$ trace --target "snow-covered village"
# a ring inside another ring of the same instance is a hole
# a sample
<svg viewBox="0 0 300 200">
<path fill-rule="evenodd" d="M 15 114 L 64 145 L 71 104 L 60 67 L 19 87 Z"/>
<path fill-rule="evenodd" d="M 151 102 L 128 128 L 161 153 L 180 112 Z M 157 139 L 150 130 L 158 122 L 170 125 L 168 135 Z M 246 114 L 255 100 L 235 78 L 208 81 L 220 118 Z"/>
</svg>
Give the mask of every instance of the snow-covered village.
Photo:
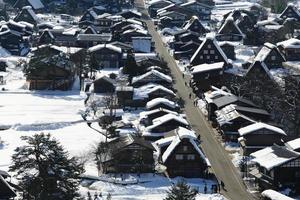
<svg viewBox="0 0 300 200">
<path fill-rule="evenodd" d="M 0 200 L 300 200 L 300 0 L 0 0 Z"/>
</svg>

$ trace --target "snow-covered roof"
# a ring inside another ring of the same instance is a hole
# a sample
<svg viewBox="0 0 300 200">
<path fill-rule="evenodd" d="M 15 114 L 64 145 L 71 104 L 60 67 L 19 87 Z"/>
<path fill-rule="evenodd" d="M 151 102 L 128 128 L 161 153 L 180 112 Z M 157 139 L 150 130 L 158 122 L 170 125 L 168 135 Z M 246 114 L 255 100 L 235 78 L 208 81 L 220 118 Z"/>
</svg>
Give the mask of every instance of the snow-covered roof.
<svg viewBox="0 0 300 200">
<path fill-rule="evenodd" d="M 192 74 L 195 74 L 209 71 L 218 70 L 222 70 L 224 65 L 224 62 L 219 62 L 215 63 L 209 64 L 206 63 L 198 65 L 192 67 Z"/>
<path fill-rule="evenodd" d="M 261 62 L 265 60 L 267 56 L 271 53 L 272 50 L 277 51 L 280 56 L 281 56 L 283 60 L 285 60 L 284 58 L 276 46 L 270 43 L 265 43 L 263 47 L 260 50 L 256 56 L 254 60 L 257 61 L 261 61 Z"/>
<path fill-rule="evenodd" d="M 133 77 L 132 80 L 132 84 L 133 84 L 142 80 L 143 80 L 148 77 L 152 75 L 153 75 L 170 83 L 172 82 L 172 78 L 171 77 L 160 72 L 156 70 L 153 70 L 149 71 L 139 76 Z"/>
<path fill-rule="evenodd" d="M 256 62 L 255 60 L 253 64 L 252 62 L 252 64 L 248 69 L 246 73 L 246 75 L 251 71 L 253 67 L 259 66 L 262 67 L 263 71 L 264 70 L 271 80 L 273 80 L 273 78 L 272 74 L 271 74 L 269 69 L 266 65 L 265 62 L 256 60 Z"/>
<path fill-rule="evenodd" d="M 225 29 L 225 27 L 229 25 L 231 23 L 233 24 L 234 28 L 238 31 L 241 36 L 245 37 L 245 36 L 241 30 L 238 26 L 234 21 L 233 16 L 232 18 L 230 14 L 226 19 L 222 26 L 220 28 L 218 32 L 218 34 L 222 34 Z"/>
<path fill-rule="evenodd" d="M 187 126 L 188 124 L 187 120 L 182 117 L 181 116 L 177 114 L 177 115 L 170 113 L 165 115 L 164 115 L 153 120 L 153 124 L 145 128 L 145 132 L 147 132 L 151 133 L 151 130 L 169 121 L 174 120 L 178 122 Z"/>
<path fill-rule="evenodd" d="M 119 52 L 117 53 L 122 53 L 122 49 L 121 48 L 111 44 L 99 44 L 95 46 L 89 48 L 88 51 L 91 52 L 98 51 L 98 50 L 106 48 L 111 50 L 114 51 Z"/>
<path fill-rule="evenodd" d="M 231 111 L 232 112 L 225 113 L 224 110 L 217 110 L 216 112 L 215 110 L 216 118 L 216 119 L 219 125 L 222 126 L 226 124 L 232 124 L 232 121 L 240 117 L 241 118 L 246 119 L 247 121 L 255 123 L 255 121 L 248 117 L 242 114 L 241 114 L 235 110 Z"/>
<path fill-rule="evenodd" d="M 300 40 L 295 38 L 293 38 L 277 43 L 277 46 L 282 46 L 284 48 L 300 48 Z"/>
<path fill-rule="evenodd" d="M 262 196 L 267 198 L 271 200 L 294 200 L 294 199 L 284 195 L 276 191 L 269 189 L 264 191 L 261 194 Z"/>
<path fill-rule="evenodd" d="M 147 109 L 151 109 L 152 108 L 159 104 L 164 104 L 172 108 L 174 108 L 178 107 L 178 104 L 165 98 L 163 98 L 159 97 L 159 98 L 152 99 L 151 101 L 147 102 L 146 107 Z"/>
<path fill-rule="evenodd" d="M 25 10 L 29 11 L 28 12 L 35 21 L 38 21 L 38 17 L 37 16 L 33 10 L 31 6 L 26 6 L 21 9 Z"/>
<path fill-rule="evenodd" d="M 282 135 L 286 135 L 286 134 L 283 130 L 279 128 L 265 123 L 259 122 L 257 123 L 255 123 L 239 129 L 238 131 L 241 136 L 242 136 L 253 133 L 253 132 L 263 129 L 271 130 L 269 131 L 275 132 Z M 263 134 L 269 134 L 267 133 L 263 132 L 265 133 Z"/>
<path fill-rule="evenodd" d="M 155 113 L 163 111 L 163 112 L 167 113 L 171 113 L 176 115 L 177 114 L 179 113 L 163 108 L 157 108 L 157 109 L 146 111 L 141 112 L 139 115 L 140 115 L 140 119 L 145 118 L 147 118 L 147 116 Z"/>
<path fill-rule="evenodd" d="M 293 3 L 289 3 L 287 6 L 280 15 L 280 19 L 282 16 L 282 15 L 286 13 L 288 9 L 292 9 L 300 18 L 300 13 L 298 9 Z"/>
<path fill-rule="evenodd" d="M 287 147 L 283 146 L 273 145 L 275 146 L 268 147 L 250 154 L 253 158 L 252 161 L 256 162 L 257 163 L 268 170 L 274 169 L 273 168 L 281 165 L 287 163 L 287 162 L 299 157 L 300 155 L 300 154 L 294 151 L 288 149 Z"/>
<path fill-rule="evenodd" d="M 145 99 L 149 97 L 149 93 L 150 94 L 158 90 L 164 91 L 165 92 L 173 96 L 176 96 L 176 94 L 171 90 L 159 84 L 156 84 L 150 83 L 145 85 L 144 85 L 138 88 L 135 88 L 134 91 L 133 99 Z"/>
<path fill-rule="evenodd" d="M 206 158 L 204 154 L 198 145 L 197 138 L 194 131 L 181 127 L 180 127 L 175 130 L 176 135 L 171 137 L 163 138 L 155 142 L 154 145 L 157 145 L 160 152 L 160 148 L 164 146 L 169 145 L 164 153 L 163 152 L 162 158 L 162 162 L 165 163 L 171 154 L 174 150 L 180 143 L 182 139 L 188 139 L 198 153 L 202 159 L 206 162 Z"/>
<path fill-rule="evenodd" d="M 78 47 L 73 47 L 61 46 L 51 45 L 50 48 L 60 51 L 67 54 L 67 53 L 74 54 L 80 51 L 81 50 L 83 49 Z"/>
<path fill-rule="evenodd" d="M 28 1 L 34 9 L 40 9 L 44 8 L 44 7 L 43 3 L 39 0 L 28 0 Z"/>
<path fill-rule="evenodd" d="M 299 150 L 300 148 L 300 138 L 296 138 L 298 139 L 295 139 L 285 143 L 285 145 L 289 148 L 293 150 Z"/>
<path fill-rule="evenodd" d="M 205 43 L 209 40 L 210 40 L 214 43 L 213 44 L 219 52 L 225 61 L 227 65 L 228 63 L 228 59 L 226 55 L 219 45 L 213 34 L 214 33 L 208 33 L 206 36 L 205 40 L 204 40 L 196 51 L 191 58 L 190 61 L 191 63 L 195 58 L 196 60 L 196 58 L 201 50 L 204 46 Z"/>
</svg>

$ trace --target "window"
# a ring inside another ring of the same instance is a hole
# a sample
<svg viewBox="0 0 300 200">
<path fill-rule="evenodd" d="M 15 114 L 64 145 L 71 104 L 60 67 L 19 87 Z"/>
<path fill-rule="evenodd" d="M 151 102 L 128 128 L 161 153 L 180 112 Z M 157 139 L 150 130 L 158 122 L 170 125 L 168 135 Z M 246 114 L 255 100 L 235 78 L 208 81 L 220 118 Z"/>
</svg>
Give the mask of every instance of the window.
<svg viewBox="0 0 300 200">
<path fill-rule="evenodd" d="M 210 59 L 210 56 L 208 55 L 207 54 L 206 59 Z"/>
<path fill-rule="evenodd" d="M 188 154 L 187 156 L 187 160 L 195 160 L 195 155 L 193 154 Z"/>
<path fill-rule="evenodd" d="M 208 50 L 204 50 L 204 54 L 208 54 Z"/>
<path fill-rule="evenodd" d="M 215 58 L 216 60 L 220 58 L 216 55 Z"/>
<path fill-rule="evenodd" d="M 203 59 L 203 55 L 200 55 L 200 59 Z"/>
<path fill-rule="evenodd" d="M 183 160 L 183 155 L 181 154 L 177 154 L 175 157 L 176 160 Z"/>
<path fill-rule="evenodd" d="M 185 153 L 188 149 L 188 146 L 183 146 L 183 150 Z"/>
<path fill-rule="evenodd" d="M 295 172 L 295 177 L 298 178 L 300 178 L 300 172 L 298 171 Z"/>
<path fill-rule="evenodd" d="M 274 56 L 271 56 L 271 60 L 274 61 L 276 60 L 276 56 L 272 55 Z"/>
<path fill-rule="evenodd" d="M 216 52 L 214 50 L 210 50 L 210 54 L 214 54 Z"/>
<path fill-rule="evenodd" d="M 209 43 L 207 47 L 208 48 L 209 48 L 210 50 L 211 46 Z"/>
</svg>

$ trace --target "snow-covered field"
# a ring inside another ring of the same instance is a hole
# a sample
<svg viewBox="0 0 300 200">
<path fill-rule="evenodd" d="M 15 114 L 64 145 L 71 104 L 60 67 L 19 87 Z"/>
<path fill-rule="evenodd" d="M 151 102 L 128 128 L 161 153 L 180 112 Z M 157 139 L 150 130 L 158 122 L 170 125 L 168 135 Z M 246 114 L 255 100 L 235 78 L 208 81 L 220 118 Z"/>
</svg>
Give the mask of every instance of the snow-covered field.
<svg viewBox="0 0 300 200">
<path fill-rule="evenodd" d="M 106 181 L 97 181 L 93 182 L 85 181 L 81 184 L 87 186 L 81 188 L 81 192 L 84 196 L 88 190 L 92 195 L 95 193 L 99 194 L 100 192 L 105 197 L 108 193 L 112 194 L 113 199 L 120 200 L 128 199 L 133 200 L 146 200 L 150 199 L 161 200 L 166 197 L 166 193 L 169 189 L 170 186 L 180 180 L 181 178 L 170 179 L 170 180 L 165 177 L 158 175 L 153 176 L 153 174 L 142 174 L 140 178 L 134 175 L 123 175 L 124 180 L 128 179 L 132 180 L 137 179 L 139 180 L 139 184 L 124 185 L 118 184 L 112 184 Z M 185 179 L 188 185 L 200 192 L 198 193 L 196 200 L 222 200 L 226 199 L 221 195 L 217 194 L 211 194 L 211 186 L 215 182 L 209 180 L 201 179 Z M 203 194 L 205 184 L 208 189 L 208 194 Z M 110 177 L 102 177 L 105 178 L 110 179 Z"/>
</svg>

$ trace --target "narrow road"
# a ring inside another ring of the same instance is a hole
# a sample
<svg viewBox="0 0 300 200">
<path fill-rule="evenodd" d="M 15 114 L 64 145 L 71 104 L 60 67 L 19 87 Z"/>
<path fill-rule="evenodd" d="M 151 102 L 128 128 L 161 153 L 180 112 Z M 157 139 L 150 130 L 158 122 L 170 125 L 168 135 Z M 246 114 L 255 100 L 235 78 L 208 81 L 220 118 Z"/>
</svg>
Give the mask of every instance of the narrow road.
<svg viewBox="0 0 300 200">
<path fill-rule="evenodd" d="M 151 20 L 145 8 L 143 0 L 136 0 L 136 7 L 143 15 L 143 19 L 147 25 L 149 33 L 150 33 L 155 43 L 155 47 L 157 52 L 168 64 L 172 75 L 175 80 L 174 88 L 176 89 L 179 97 L 182 97 L 185 102 L 185 111 L 188 119 L 193 129 L 196 133 L 201 135 L 202 144 L 201 145 L 206 155 L 210 161 L 214 172 L 218 179 L 223 181 L 225 185 L 225 190 L 221 191 L 224 196 L 232 200 L 250 200 L 255 199 L 247 190 L 237 170 L 232 163 L 227 152 L 224 149 L 216 138 L 216 136 L 212 129 L 212 128 L 203 115 L 200 110 L 193 105 L 193 99 L 188 98 L 191 91 L 189 87 L 188 89 L 185 84 L 185 80 L 183 79 L 182 74 L 178 68 L 176 63 L 172 56 L 168 52 L 160 36 L 155 29 L 155 26 Z"/>
</svg>

